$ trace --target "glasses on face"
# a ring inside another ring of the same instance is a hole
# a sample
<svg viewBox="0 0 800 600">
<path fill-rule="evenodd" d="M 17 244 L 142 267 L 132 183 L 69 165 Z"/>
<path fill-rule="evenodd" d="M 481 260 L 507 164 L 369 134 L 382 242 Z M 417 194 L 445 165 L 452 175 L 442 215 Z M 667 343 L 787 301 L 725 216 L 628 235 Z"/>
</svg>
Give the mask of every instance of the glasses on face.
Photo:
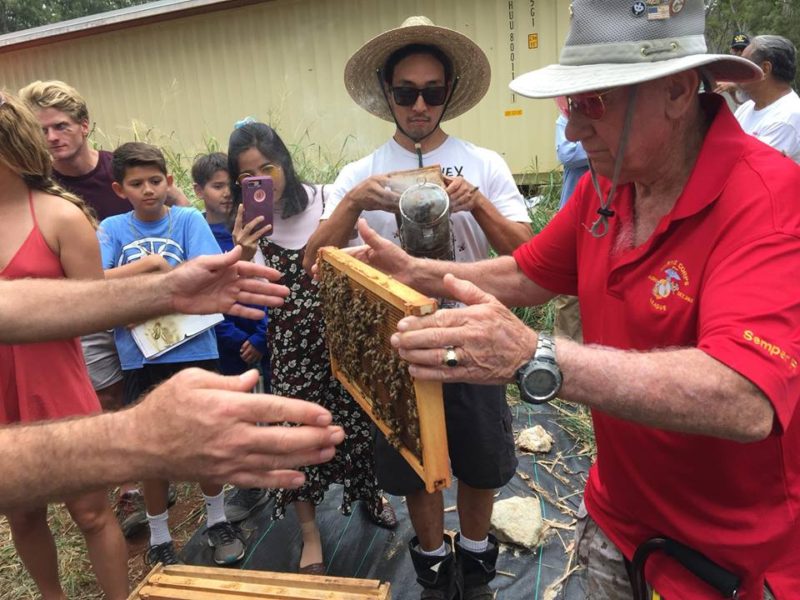
<svg viewBox="0 0 800 600">
<path fill-rule="evenodd" d="M 406 107 L 414 105 L 420 95 L 427 106 L 440 106 L 444 104 L 447 98 L 447 92 L 448 90 L 446 86 L 436 86 L 423 88 L 419 88 L 408 86 L 399 86 L 391 88 L 392 93 L 395 104 Z"/>
<path fill-rule="evenodd" d="M 243 182 L 245 178 L 250 177 L 257 175 L 266 176 L 271 176 L 279 169 L 281 165 L 269 163 L 258 168 L 256 173 L 254 173 L 247 171 L 240 173 L 235 182 L 237 186 L 241 187 Z"/>
<path fill-rule="evenodd" d="M 608 90 L 604 92 L 595 92 L 566 96 L 567 106 L 568 112 L 570 117 L 575 112 L 579 113 L 592 120 L 599 120 L 605 115 L 606 107 L 604 97 L 615 90 Z"/>
</svg>

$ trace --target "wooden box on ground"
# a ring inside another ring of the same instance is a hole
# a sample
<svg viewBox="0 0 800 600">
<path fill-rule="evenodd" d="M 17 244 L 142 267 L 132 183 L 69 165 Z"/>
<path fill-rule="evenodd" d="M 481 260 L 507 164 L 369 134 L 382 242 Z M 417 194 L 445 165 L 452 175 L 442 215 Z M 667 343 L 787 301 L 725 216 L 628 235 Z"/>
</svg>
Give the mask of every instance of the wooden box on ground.
<svg viewBox="0 0 800 600">
<path fill-rule="evenodd" d="M 338 249 L 327 247 L 320 250 L 318 260 L 320 295 L 326 326 L 326 340 L 330 350 L 333 373 L 351 394 L 425 483 L 428 492 L 442 489 L 450 484 L 449 458 L 441 382 L 414 380 L 409 374 L 407 366 L 391 347 L 389 340 L 402 317 L 432 314 L 437 308 L 438 303 Z"/>
<path fill-rule="evenodd" d="M 218 568 L 183 565 L 165 566 L 158 564 L 131 595 L 129 600 L 243 600 L 247 599 L 304 600 L 391 600 L 390 584 L 372 580 Z"/>
</svg>

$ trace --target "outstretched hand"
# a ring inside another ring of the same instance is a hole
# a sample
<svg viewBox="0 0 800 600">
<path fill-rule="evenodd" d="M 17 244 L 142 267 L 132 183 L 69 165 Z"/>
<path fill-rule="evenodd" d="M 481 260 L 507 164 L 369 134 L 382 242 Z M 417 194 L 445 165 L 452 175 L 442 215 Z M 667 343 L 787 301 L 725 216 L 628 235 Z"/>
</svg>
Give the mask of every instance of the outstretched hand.
<svg viewBox="0 0 800 600">
<path fill-rule="evenodd" d="M 411 283 L 411 264 L 414 259 L 398 246 L 382 237 L 369 226 L 366 220 L 362 218 L 357 222 L 358 232 L 365 244 L 353 247 L 342 248 L 343 251 L 357 259 L 393 277 L 397 280 L 407 284 Z M 316 263 L 312 267 L 312 275 L 316 280 L 318 277 L 318 269 Z"/>
<path fill-rule="evenodd" d="M 264 311 L 246 306 L 244 304 L 272 307 L 281 306 L 289 291 L 285 286 L 270 282 L 279 280 L 283 275 L 277 270 L 253 263 L 240 261 L 242 249 L 239 245 L 229 252 L 221 255 L 203 256 L 190 260 L 164 276 L 165 284 L 169 290 L 174 310 L 178 312 L 190 314 L 206 314 L 218 312 L 253 319 L 264 318 Z"/>
<path fill-rule="evenodd" d="M 503 384 L 513 381 L 517 369 L 531 358 L 536 346 L 537 336 L 504 305 L 472 283 L 449 274 L 444 277 L 443 284 L 449 296 L 465 304 L 463 308 L 443 309 L 424 317 L 407 317 L 398 322 L 398 332 L 391 337 L 391 344 L 410 365 L 409 369 L 412 376 L 420 379 L 467 382 L 481 384 Z M 452 346 L 456 352 L 457 366 L 444 365 L 447 346 Z"/>
<path fill-rule="evenodd" d="M 166 479 L 193 481 L 204 480 L 221 483 L 230 483 L 242 487 L 279 488 L 296 488 L 304 483 L 304 475 L 292 469 L 298 466 L 316 464 L 330 460 L 335 452 L 335 446 L 345 438 L 341 427 L 333 426 L 331 413 L 314 403 L 270 395 L 249 393 L 258 380 L 257 371 L 251 370 L 240 376 L 224 376 L 191 367 L 182 371 L 154 390 L 130 411 L 131 425 L 141 432 L 141 445 L 163 457 L 160 476 Z M 284 426 L 285 422 L 295 423 L 296 427 Z"/>
</svg>

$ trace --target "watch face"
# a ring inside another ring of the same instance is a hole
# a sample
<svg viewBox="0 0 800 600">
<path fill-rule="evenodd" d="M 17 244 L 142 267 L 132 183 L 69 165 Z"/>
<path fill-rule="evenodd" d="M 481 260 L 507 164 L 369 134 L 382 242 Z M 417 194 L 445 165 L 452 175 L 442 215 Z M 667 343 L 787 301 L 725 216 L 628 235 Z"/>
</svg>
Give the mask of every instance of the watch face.
<svg viewBox="0 0 800 600">
<path fill-rule="evenodd" d="M 545 369 L 536 369 L 526 375 L 525 380 L 525 387 L 533 396 L 546 396 L 556 389 L 558 383 L 554 373 Z"/>
</svg>

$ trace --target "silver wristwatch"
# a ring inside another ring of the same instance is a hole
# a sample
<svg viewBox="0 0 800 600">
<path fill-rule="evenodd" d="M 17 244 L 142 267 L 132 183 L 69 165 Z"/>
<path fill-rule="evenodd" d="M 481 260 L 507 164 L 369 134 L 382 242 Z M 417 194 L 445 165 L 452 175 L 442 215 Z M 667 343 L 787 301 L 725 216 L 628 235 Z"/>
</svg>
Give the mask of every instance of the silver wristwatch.
<svg viewBox="0 0 800 600">
<path fill-rule="evenodd" d="M 541 331 L 538 335 L 537 346 L 533 357 L 517 371 L 516 377 L 521 399 L 528 403 L 539 404 L 545 403 L 556 397 L 561 387 L 562 381 L 562 375 L 557 363 L 555 349 L 555 341 L 552 335 Z"/>
</svg>

